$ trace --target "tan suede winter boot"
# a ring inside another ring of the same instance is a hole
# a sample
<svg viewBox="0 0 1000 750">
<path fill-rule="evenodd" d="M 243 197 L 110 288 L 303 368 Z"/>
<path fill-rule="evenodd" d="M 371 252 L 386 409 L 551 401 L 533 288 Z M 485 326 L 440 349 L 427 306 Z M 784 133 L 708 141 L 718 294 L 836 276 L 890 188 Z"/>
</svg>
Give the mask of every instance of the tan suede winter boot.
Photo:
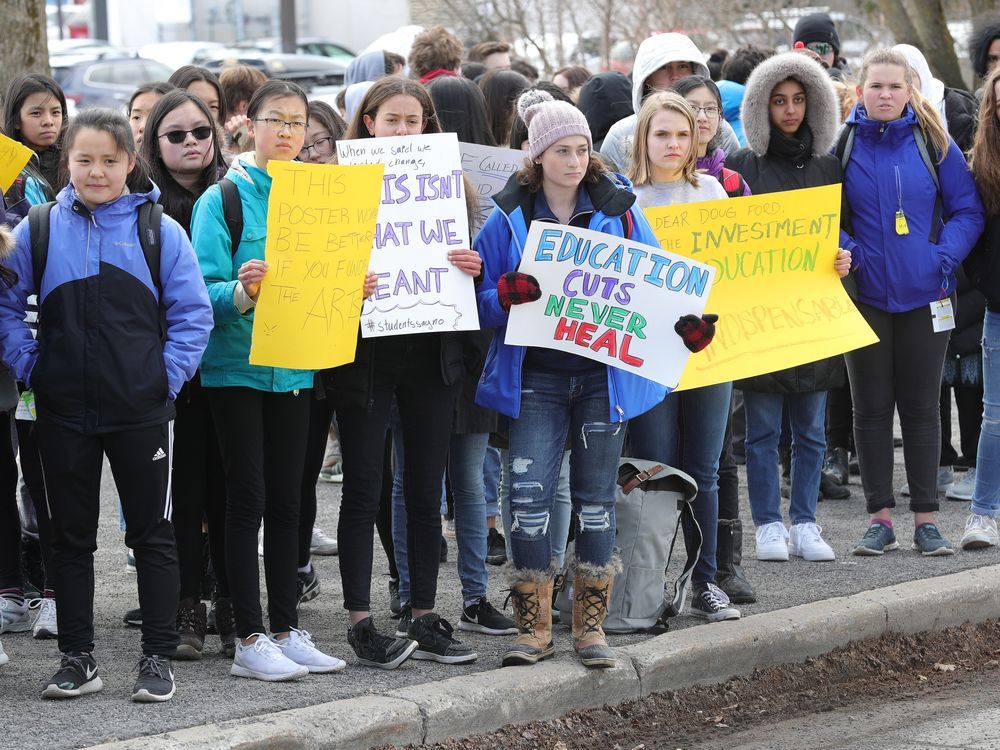
<svg viewBox="0 0 1000 750">
<path fill-rule="evenodd" d="M 602 626 L 607 616 L 615 572 L 619 569 L 620 564 L 617 559 L 605 566 L 598 566 L 578 561 L 574 562 L 573 601 L 573 614 L 572 631 L 575 650 L 585 666 L 595 668 L 611 668 L 617 665 L 616 654 L 607 643 Z"/>
<path fill-rule="evenodd" d="M 502 666 L 510 666 L 532 664 L 552 656 L 554 652 L 552 640 L 552 614 L 551 605 L 554 574 L 554 570 L 515 570 L 510 590 L 509 599 L 513 601 L 514 616 L 519 634 L 507 649 L 502 658 Z"/>
</svg>

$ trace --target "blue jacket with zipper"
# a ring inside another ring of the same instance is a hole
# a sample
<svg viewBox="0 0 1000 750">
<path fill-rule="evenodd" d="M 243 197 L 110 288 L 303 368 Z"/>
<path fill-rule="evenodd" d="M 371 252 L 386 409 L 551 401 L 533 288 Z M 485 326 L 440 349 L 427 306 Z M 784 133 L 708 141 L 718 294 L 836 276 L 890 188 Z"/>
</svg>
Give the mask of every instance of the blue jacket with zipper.
<svg viewBox="0 0 1000 750">
<path fill-rule="evenodd" d="M 15 249 L 6 264 L 19 276 L 15 286 L 0 293 L 0 350 L 18 379 L 35 391 L 38 417 L 84 433 L 102 433 L 162 424 L 175 416 L 173 402 L 182 385 L 194 375 L 212 329 L 212 312 L 198 264 L 184 229 L 168 216 L 161 217 L 160 289 L 154 284 L 137 235 L 137 207 L 145 201 L 156 202 L 160 190 L 152 183 L 148 191 L 129 193 L 90 211 L 78 198 L 72 184 L 61 190 L 50 215 L 48 254 L 39 289 L 35 289 L 29 221 L 23 220 L 14 231 Z M 27 297 L 38 293 L 40 329 L 36 341 L 25 320 Z"/>
<path fill-rule="evenodd" d="M 505 187 L 493 198 L 496 206 L 475 241 L 475 248 L 483 260 L 483 273 L 476 293 L 481 327 L 498 329 L 490 348 L 477 392 L 476 403 L 516 419 L 520 416 L 522 367 L 527 347 L 504 344 L 509 313 L 500 306 L 497 293 L 497 282 L 504 273 L 518 270 L 533 211 L 535 194 L 517 182 L 516 175 L 512 175 Z M 587 229 L 624 237 L 622 216 L 630 211 L 634 227 L 630 238 L 637 242 L 660 247 L 642 211 L 634 206 L 635 198 L 624 177 L 616 175 L 623 185 L 617 184 L 606 176 L 596 185 L 585 184 L 580 187 L 588 190 L 594 210 Z M 661 402 L 669 391 L 665 386 L 617 368 L 606 367 L 610 408 L 609 421 L 616 422 L 636 417 Z"/>
<path fill-rule="evenodd" d="M 962 153 L 952 140 L 938 170 L 942 205 L 942 224 L 936 245 L 929 242 L 937 192 L 931 173 L 919 154 L 912 127 L 918 123 L 909 104 L 900 118 L 887 122 L 869 119 L 862 104 L 857 104 L 846 122 L 858 128 L 844 179 L 846 199 L 851 209 L 852 238 L 857 247 L 851 247 L 859 301 L 892 313 L 915 309 L 956 291 L 955 267 L 970 253 L 984 227 L 984 208 Z M 896 216 L 900 209 L 904 214 L 909 233 L 897 234 Z M 928 140 L 928 150 L 935 159 L 934 145 Z"/>
</svg>

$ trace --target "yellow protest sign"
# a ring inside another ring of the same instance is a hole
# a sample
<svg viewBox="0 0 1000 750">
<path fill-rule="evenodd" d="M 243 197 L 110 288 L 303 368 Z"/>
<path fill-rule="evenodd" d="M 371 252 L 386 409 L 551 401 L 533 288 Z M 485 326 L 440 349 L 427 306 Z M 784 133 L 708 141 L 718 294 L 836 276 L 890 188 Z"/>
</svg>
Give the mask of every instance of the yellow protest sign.
<svg viewBox="0 0 1000 750">
<path fill-rule="evenodd" d="M 18 175 L 26 165 L 33 153 L 31 149 L 19 142 L 0 133 L 0 190 L 6 192 L 11 186 Z"/>
<path fill-rule="evenodd" d="M 384 171 L 383 165 L 348 166 L 271 161 L 267 169 L 273 180 L 269 199 L 265 256 L 269 269 L 263 281 L 255 312 L 250 357 L 250 364 L 301 369 L 324 369 L 354 361 L 365 277 L 375 230 Z"/>
<path fill-rule="evenodd" d="M 704 386 L 776 371 L 860 348 L 878 340 L 846 293 L 833 265 L 839 244 L 840 184 L 755 196 L 645 209 L 646 214 L 663 249 L 713 266 L 717 271 L 705 310 L 719 315 L 714 341 L 704 352 L 690 357 L 677 390 Z"/>
</svg>

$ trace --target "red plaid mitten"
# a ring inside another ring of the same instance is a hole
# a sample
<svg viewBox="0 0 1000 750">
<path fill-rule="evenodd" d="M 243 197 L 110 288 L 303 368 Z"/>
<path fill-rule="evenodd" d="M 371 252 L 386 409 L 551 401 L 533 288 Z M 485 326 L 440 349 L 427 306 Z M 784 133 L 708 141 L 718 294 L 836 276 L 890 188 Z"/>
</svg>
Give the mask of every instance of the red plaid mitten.
<svg viewBox="0 0 1000 750">
<path fill-rule="evenodd" d="M 541 296 L 541 291 L 538 282 L 533 276 L 517 272 L 509 272 L 502 275 L 497 284 L 498 301 L 505 311 L 509 311 L 511 305 L 521 304 L 538 300 Z"/>
<path fill-rule="evenodd" d="M 679 318 L 674 327 L 675 331 L 682 339 L 685 346 L 692 352 L 699 352 L 708 346 L 714 338 L 715 332 L 715 324 L 719 317 L 714 314 L 705 314 L 700 318 L 694 315 L 686 315 Z"/>
</svg>

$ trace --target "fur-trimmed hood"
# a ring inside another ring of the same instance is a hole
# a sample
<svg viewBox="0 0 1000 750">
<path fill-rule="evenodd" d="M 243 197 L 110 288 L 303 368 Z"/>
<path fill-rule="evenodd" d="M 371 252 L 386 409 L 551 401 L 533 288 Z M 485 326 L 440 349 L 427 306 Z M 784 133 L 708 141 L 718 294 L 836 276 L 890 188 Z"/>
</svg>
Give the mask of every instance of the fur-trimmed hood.
<svg viewBox="0 0 1000 750">
<path fill-rule="evenodd" d="M 771 57 L 760 64 L 753 72 L 747 82 L 741 110 L 741 117 L 748 147 L 759 156 L 766 155 L 770 143 L 771 127 L 769 112 L 769 100 L 771 92 L 780 83 L 790 78 L 799 82 L 806 91 L 807 104 L 806 119 L 813 136 L 812 151 L 814 156 L 828 153 L 833 144 L 841 121 L 837 95 L 829 76 L 820 64 L 797 52 L 788 52 Z"/>
</svg>

